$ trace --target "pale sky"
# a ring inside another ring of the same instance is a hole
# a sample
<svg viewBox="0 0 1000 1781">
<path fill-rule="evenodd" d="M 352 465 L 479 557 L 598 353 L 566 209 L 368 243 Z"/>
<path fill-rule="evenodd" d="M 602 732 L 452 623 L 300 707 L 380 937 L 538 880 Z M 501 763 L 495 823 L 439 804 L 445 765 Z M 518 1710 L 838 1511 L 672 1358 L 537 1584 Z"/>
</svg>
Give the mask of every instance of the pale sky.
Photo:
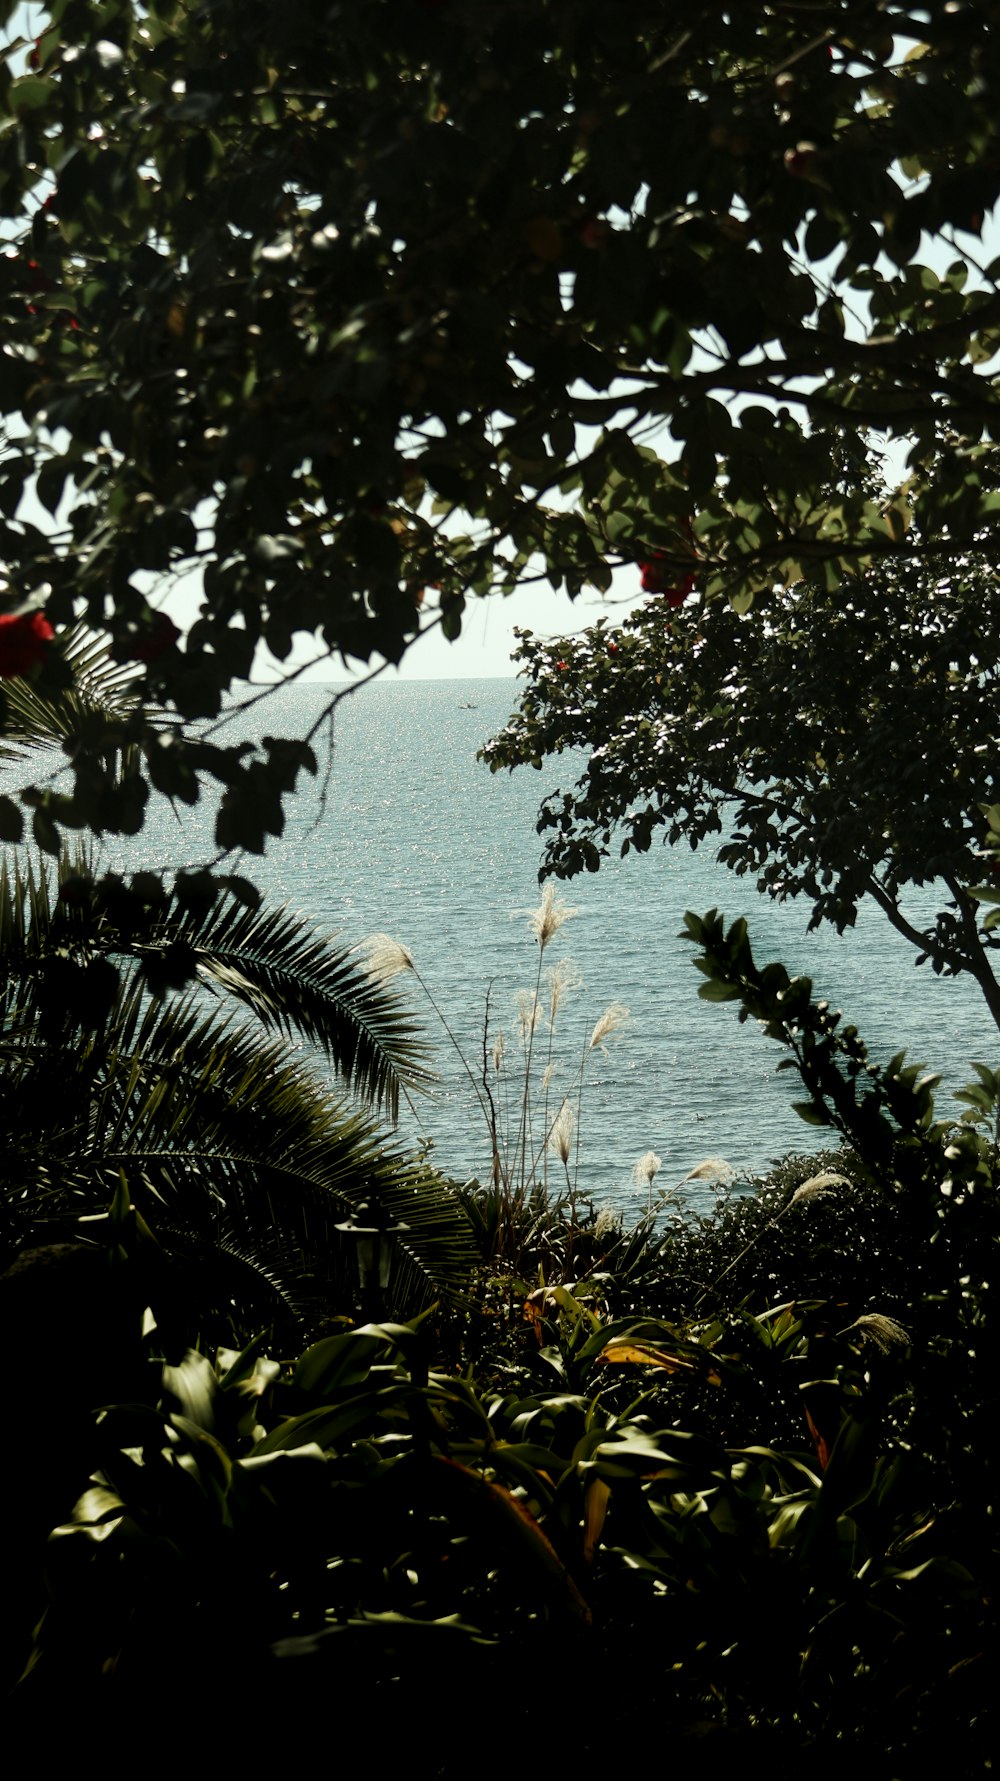
<svg viewBox="0 0 1000 1781">
<path fill-rule="evenodd" d="M 587 589 L 572 602 L 564 592 L 556 592 L 544 584 L 522 589 L 507 597 L 468 598 L 461 636 L 451 644 L 435 628 L 410 647 L 399 668 L 386 668 L 385 679 L 458 679 L 509 678 L 516 672 L 510 658 L 515 645 L 514 628 L 528 629 L 541 636 L 558 636 L 587 629 L 604 613 L 615 624 L 645 598 L 639 585 L 639 566 L 617 571 L 615 588 L 605 597 Z M 315 652 L 311 640 L 302 639 L 289 662 L 268 666 L 260 658 L 254 678 L 284 678 L 290 666 L 309 660 Z M 339 656 L 332 661 L 327 658 L 306 669 L 300 677 L 303 681 L 341 680 L 347 677 Z M 181 623 L 177 602 L 165 603 Z M 188 623 L 194 615 L 187 604 Z"/>
</svg>

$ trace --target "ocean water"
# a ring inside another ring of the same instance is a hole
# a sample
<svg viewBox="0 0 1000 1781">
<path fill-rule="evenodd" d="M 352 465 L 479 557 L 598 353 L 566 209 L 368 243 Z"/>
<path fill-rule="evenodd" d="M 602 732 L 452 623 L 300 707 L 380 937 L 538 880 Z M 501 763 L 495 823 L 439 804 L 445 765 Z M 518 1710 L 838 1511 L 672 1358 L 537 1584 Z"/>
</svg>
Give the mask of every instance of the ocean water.
<svg viewBox="0 0 1000 1781">
<path fill-rule="evenodd" d="M 757 1172 L 789 1150 L 816 1150 L 826 1135 L 802 1123 L 790 1105 L 803 1094 L 793 1072 L 775 1073 L 784 1052 L 728 1006 L 700 1001 L 692 947 L 677 937 L 684 911 L 720 907 L 728 920 L 745 914 L 758 963 L 774 958 L 813 977 L 817 989 L 859 1027 L 877 1061 L 905 1046 L 912 1059 L 942 1072 L 950 1089 L 967 1080 L 969 1058 L 998 1062 L 998 1036 L 972 985 L 915 968 L 913 953 L 875 910 L 862 909 L 856 929 L 841 939 L 831 929 L 808 935 L 805 903 L 774 904 L 716 862 L 713 850 L 654 846 L 650 854 L 620 860 L 556 890 L 575 910 L 546 948 L 544 965 L 571 960 L 582 983 L 562 1001 L 553 1033 L 549 1118 L 567 1094 L 575 1104 L 579 1065 L 598 1017 L 612 1002 L 627 1005 L 631 1018 L 605 1050 L 589 1050 L 573 1154 L 580 1192 L 633 1214 L 646 1203 L 632 1176 L 637 1157 L 652 1149 L 663 1161 L 657 1185 L 670 1188 L 707 1157 L 725 1158 L 740 1174 Z M 517 991 L 534 989 L 540 957 L 526 916 L 539 902 L 538 870 L 543 845 L 534 824 L 541 797 L 575 777 L 573 756 L 496 777 L 474 758 L 483 741 L 501 726 L 516 702 L 515 680 L 374 683 L 341 702 L 335 715 L 329 776 L 292 800 L 286 832 L 262 857 L 238 863 L 269 897 L 304 912 L 320 929 L 350 941 L 385 932 L 408 948 L 474 1072 L 481 1066 L 486 998 L 490 995 L 490 1044 L 503 1027 L 512 1106 L 519 1094 Z M 469 1080 L 414 976 L 397 980 L 427 1024 L 440 1086 L 400 1122 L 406 1135 L 432 1142 L 434 1161 L 459 1180 L 489 1173 L 487 1131 Z M 210 855 L 210 823 L 200 810 L 179 821 L 160 803 L 126 853 L 105 847 L 103 865 L 167 867 Z M 283 686 L 254 712 L 257 733 L 300 734 L 321 714 L 332 688 Z M 548 1059 L 549 1029 L 538 1025 L 535 1061 Z M 697 1203 L 703 1186 L 680 1187 L 677 1203 Z"/>
</svg>

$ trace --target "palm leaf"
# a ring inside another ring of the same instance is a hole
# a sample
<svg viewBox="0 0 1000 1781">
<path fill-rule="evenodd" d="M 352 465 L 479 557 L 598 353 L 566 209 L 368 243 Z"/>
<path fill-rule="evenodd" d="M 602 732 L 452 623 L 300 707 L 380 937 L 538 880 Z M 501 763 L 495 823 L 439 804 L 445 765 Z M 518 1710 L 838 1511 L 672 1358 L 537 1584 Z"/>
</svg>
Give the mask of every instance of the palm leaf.
<svg viewBox="0 0 1000 1781">
<path fill-rule="evenodd" d="M 276 1028 L 288 1037 L 298 1034 L 318 1046 L 361 1100 L 398 1118 L 399 1094 L 426 1091 L 435 1079 L 426 1062 L 429 1048 L 407 1007 L 391 986 L 368 971 L 353 949 L 318 934 L 307 921 L 284 908 L 247 910 L 228 895 L 206 912 L 171 910 L 160 929 L 144 945 L 164 947 L 172 941 L 192 948 L 202 980 L 246 1004 L 267 1028 Z"/>
<path fill-rule="evenodd" d="M 468 1219 L 457 1197 L 435 1172 L 394 1145 L 368 1113 L 331 1096 L 327 1085 L 288 1050 L 292 1033 L 313 1041 L 359 1096 L 395 1111 L 399 1095 L 430 1080 L 416 1028 L 393 992 L 367 972 L 355 952 L 335 946 L 288 912 L 247 911 L 229 895 L 207 910 L 183 907 L 175 896 L 135 912 L 135 925 L 124 935 L 102 909 L 59 898 L 55 874 L 17 859 L 0 861 L 0 1136 L 5 1143 L 7 1226 L 21 1238 L 103 1214 L 120 1183 L 164 1245 L 198 1280 L 205 1315 L 231 1316 L 234 1297 L 243 1305 L 242 1326 L 268 1319 L 283 1325 L 307 1306 L 313 1322 L 343 1295 L 356 1270 L 353 1242 L 337 1228 L 356 1212 L 395 1230 L 390 1293 L 399 1312 L 465 1288 L 477 1258 Z M 169 948 L 183 948 L 194 961 L 203 985 L 253 1013 L 274 1036 L 262 1040 L 242 1017 L 207 1008 L 202 988 L 159 1000 L 151 995 L 143 965 Z M 79 970 L 81 979 L 104 956 L 120 964 L 115 993 L 103 1019 L 90 1020 L 78 994 L 54 998 L 49 972 Z M 87 861 L 66 859 L 59 864 L 61 880 Z"/>
<path fill-rule="evenodd" d="M 25 1224 L 102 1212 L 121 1173 L 135 1204 L 171 1251 L 197 1258 L 214 1280 L 224 1241 L 247 1256 L 279 1287 L 282 1303 L 310 1303 L 315 1311 L 349 1277 L 354 1253 L 336 1226 L 364 1206 L 388 1225 L 407 1225 L 399 1237 L 392 1291 L 399 1308 L 411 1310 L 434 1294 L 461 1292 L 477 1259 L 468 1222 L 456 1197 L 433 1171 L 394 1148 L 368 1116 L 336 1103 L 280 1040 L 262 1043 L 213 1011 L 207 1014 L 194 996 L 153 1004 L 138 981 L 125 984 L 105 1032 L 84 1038 L 76 1050 L 44 1044 L 30 1024 L 30 993 L 20 1009 L 17 1042 L 7 1045 L 0 1087 L 0 1121 L 4 1125 L 10 1178 L 19 1181 L 19 1212 Z M 51 1096 L 53 1050 L 62 1075 L 60 1096 Z M 260 1293 L 250 1293 L 249 1304 L 261 1308 Z"/>
<path fill-rule="evenodd" d="M 426 1061 L 430 1049 L 415 1019 L 391 985 L 368 971 L 354 949 L 320 935 L 304 918 L 283 910 L 247 909 L 227 890 L 208 909 L 191 909 L 172 891 L 158 907 L 136 906 L 128 934 L 123 934 L 104 909 L 66 908 L 55 896 L 52 874 L 16 859 L 11 868 L 5 856 L 0 867 L 0 955 L 8 973 L 23 974 L 55 952 L 85 962 L 101 956 L 148 965 L 151 959 L 187 954 L 204 985 L 247 1006 L 265 1028 L 315 1044 L 357 1098 L 396 1121 L 400 1096 L 428 1090 L 435 1078 Z M 89 858 L 83 853 L 60 860 L 58 881 L 88 870 Z"/>
<path fill-rule="evenodd" d="M 109 752 L 125 748 L 123 736 L 114 741 L 116 728 L 137 704 L 137 687 L 141 680 L 134 664 L 115 662 L 110 655 L 106 641 L 82 624 L 61 633 L 60 652 L 74 675 L 71 687 L 41 695 L 29 680 L 14 676 L 5 683 L 5 719 L 0 758 L 21 758 L 34 750 L 51 749 L 100 722 L 109 727 Z"/>
<path fill-rule="evenodd" d="M 280 1341 L 285 1336 L 294 1347 L 303 1329 L 315 1325 L 324 1308 L 314 1282 L 303 1280 L 299 1251 L 276 1246 L 265 1255 L 229 1231 L 223 1222 L 215 1232 L 210 1258 L 211 1298 L 205 1307 L 217 1325 L 233 1321 L 248 1338 L 262 1330 L 271 1331 L 271 1340 Z M 198 1280 L 205 1279 L 204 1258 L 198 1257 Z M 233 1319 L 233 1308 L 239 1307 L 238 1321 Z"/>
</svg>

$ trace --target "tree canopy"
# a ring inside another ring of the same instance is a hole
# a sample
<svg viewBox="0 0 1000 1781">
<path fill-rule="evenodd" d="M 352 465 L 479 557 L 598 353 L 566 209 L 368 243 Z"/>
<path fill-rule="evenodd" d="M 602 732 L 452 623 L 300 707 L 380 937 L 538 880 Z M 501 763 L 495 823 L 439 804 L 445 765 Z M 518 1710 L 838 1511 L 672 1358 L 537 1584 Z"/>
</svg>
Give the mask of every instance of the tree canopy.
<svg viewBox="0 0 1000 1781">
<path fill-rule="evenodd" d="M 223 744 L 203 729 L 230 693 L 245 696 L 258 643 L 286 662 L 298 636 L 337 660 L 399 659 L 425 623 L 458 635 L 465 601 L 529 581 L 607 590 L 616 566 L 646 564 L 646 585 L 678 586 L 698 559 L 701 596 L 743 609 L 756 594 L 818 565 L 828 587 L 879 558 L 988 556 L 995 550 L 997 398 L 990 370 L 1000 339 L 1000 295 L 980 231 L 1000 189 L 996 132 L 1000 47 L 994 7 L 972 0 L 915 10 L 884 0 L 611 7 L 584 0 L 343 0 L 334 5 L 55 0 L 34 10 L 38 38 L 9 44 L 0 68 L 1 465 L 0 675 L 31 673 L 41 696 L 58 697 L 69 676 L 60 647 L 66 627 L 85 619 L 135 671 L 134 702 L 67 735 L 71 783 L 26 788 L 37 840 L 55 852 L 61 827 L 134 831 L 150 790 L 193 804 L 207 781 L 218 795 L 217 846 L 258 850 L 283 826 L 283 800 L 315 762 L 307 737 Z M 834 482 L 840 435 L 863 451 L 871 428 L 912 440 L 906 472 L 884 500 Z M 191 575 L 201 604 L 182 633 L 159 607 L 164 589 Z M 2 800 L 2 834 L 22 832 L 19 802 Z"/>
<path fill-rule="evenodd" d="M 483 752 L 494 770 L 533 763 L 573 748 L 586 752 L 577 782 L 546 797 L 538 823 L 546 837 L 545 870 L 562 877 L 598 868 L 611 849 L 648 851 L 655 835 L 696 846 L 710 836 L 723 862 L 774 898 L 801 897 L 811 905 L 810 927 L 829 921 L 841 931 L 855 923 L 859 902 L 867 896 L 938 971 L 971 973 L 1000 1022 L 991 903 L 998 902 L 987 809 L 1000 799 L 995 743 L 1000 712 L 1000 586 L 988 566 L 970 560 L 949 565 L 905 559 L 881 562 L 832 591 L 816 576 L 758 600 L 745 614 L 722 602 L 708 612 L 691 602 L 675 613 L 653 596 L 618 628 L 602 622 L 576 637 L 546 640 L 523 634 L 518 652 L 528 679 L 517 713 Z M 911 887 L 933 884 L 941 891 L 942 906 L 930 920 L 914 911 Z"/>
</svg>

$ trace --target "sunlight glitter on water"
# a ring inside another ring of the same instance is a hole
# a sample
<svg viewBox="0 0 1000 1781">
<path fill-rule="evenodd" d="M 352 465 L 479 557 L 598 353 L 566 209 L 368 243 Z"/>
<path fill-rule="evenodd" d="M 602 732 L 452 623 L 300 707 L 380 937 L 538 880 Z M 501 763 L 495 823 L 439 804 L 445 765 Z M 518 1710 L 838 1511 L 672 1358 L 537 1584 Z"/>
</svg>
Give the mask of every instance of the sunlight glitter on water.
<svg viewBox="0 0 1000 1781">
<path fill-rule="evenodd" d="M 791 1071 L 775 1075 L 780 1049 L 729 1009 L 699 1001 L 691 947 L 677 937 L 684 911 L 722 907 L 728 920 L 746 914 L 757 960 L 781 958 L 791 972 L 804 971 L 861 1031 L 877 1061 L 903 1048 L 960 1086 L 972 1057 L 997 1062 L 997 1035 L 972 985 L 913 968 L 913 954 L 874 910 L 862 909 L 853 934 L 806 933 L 807 905 L 772 903 L 718 864 L 711 849 L 654 848 L 649 855 L 610 860 L 599 874 L 560 888 L 581 913 L 555 935 L 544 962 L 572 957 L 585 983 L 558 1015 L 554 1096 L 570 1091 L 587 1037 L 602 1009 L 615 1000 L 629 1005 L 632 1021 L 607 1052 L 590 1057 L 582 1113 L 580 1188 L 597 1201 L 638 1210 L 631 1173 L 637 1156 L 652 1149 L 664 1159 L 660 1185 L 678 1180 L 707 1156 L 724 1156 L 740 1171 L 756 1171 L 786 1151 L 820 1149 L 825 1134 L 802 1124 L 789 1105 L 802 1091 Z M 541 797 L 575 776 L 573 756 L 547 763 L 543 771 L 492 776 L 475 758 L 477 747 L 503 724 L 516 698 L 515 681 L 378 683 L 342 704 L 337 713 L 332 771 L 322 814 L 312 786 L 292 800 L 286 832 L 263 857 L 237 864 L 274 900 L 286 902 L 347 940 L 382 931 L 406 943 L 475 1071 L 482 1057 L 485 995 L 500 1025 L 511 1027 L 516 990 L 534 985 L 539 955 L 522 912 L 536 905 L 542 844 L 534 824 Z M 473 1091 L 429 1008 L 420 1006 L 434 1042 L 441 1089 L 420 1108 L 420 1131 L 434 1140 L 437 1165 L 460 1179 L 488 1173 L 489 1150 Z M 210 854 L 210 822 L 202 811 L 181 825 L 160 805 L 126 854 L 105 848 L 104 864 L 164 866 Z M 327 689 L 313 685 L 279 689 L 260 711 L 260 729 L 272 733 L 299 734 L 321 709 Z"/>
</svg>

